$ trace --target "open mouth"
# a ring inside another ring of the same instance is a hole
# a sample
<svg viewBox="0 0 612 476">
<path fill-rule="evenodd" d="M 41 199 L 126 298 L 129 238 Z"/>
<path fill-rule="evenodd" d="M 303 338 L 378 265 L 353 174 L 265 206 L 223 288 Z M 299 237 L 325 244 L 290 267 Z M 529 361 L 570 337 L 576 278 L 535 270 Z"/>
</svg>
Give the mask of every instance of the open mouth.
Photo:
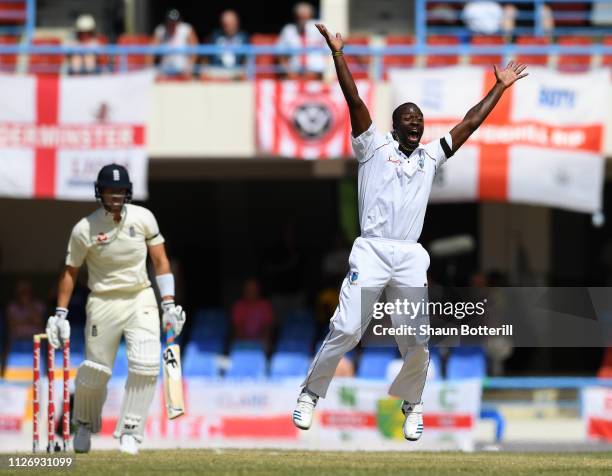
<svg viewBox="0 0 612 476">
<path fill-rule="evenodd" d="M 417 142 L 419 138 L 418 132 L 415 130 L 411 131 L 409 131 L 408 136 L 408 140 L 411 142 Z"/>
</svg>

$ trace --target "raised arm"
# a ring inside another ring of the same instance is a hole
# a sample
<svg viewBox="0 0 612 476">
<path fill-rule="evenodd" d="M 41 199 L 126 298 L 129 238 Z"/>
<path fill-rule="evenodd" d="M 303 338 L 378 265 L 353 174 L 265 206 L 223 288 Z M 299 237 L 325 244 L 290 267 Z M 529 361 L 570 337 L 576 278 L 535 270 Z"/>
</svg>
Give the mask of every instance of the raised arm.
<svg viewBox="0 0 612 476">
<path fill-rule="evenodd" d="M 337 75 L 343 94 L 348 105 L 353 136 L 356 137 L 368 130 L 372 122 L 369 112 L 364 102 L 360 97 L 354 80 L 343 55 L 342 50 L 344 46 L 344 42 L 339 32 L 333 37 L 323 24 L 316 24 L 317 29 L 322 34 L 331 50 Z"/>
<path fill-rule="evenodd" d="M 522 73 L 525 69 L 527 65 L 510 61 L 504 70 L 499 71 L 494 65 L 494 72 L 497 80 L 496 83 L 483 100 L 469 110 L 462 121 L 453 128 L 450 132 L 452 140 L 452 152 L 455 153 L 465 142 L 470 136 L 483 122 L 493 109 L 501 97 L 505 90 L 518 80 L 528 75 L 528 73 Z"/>
</svg>

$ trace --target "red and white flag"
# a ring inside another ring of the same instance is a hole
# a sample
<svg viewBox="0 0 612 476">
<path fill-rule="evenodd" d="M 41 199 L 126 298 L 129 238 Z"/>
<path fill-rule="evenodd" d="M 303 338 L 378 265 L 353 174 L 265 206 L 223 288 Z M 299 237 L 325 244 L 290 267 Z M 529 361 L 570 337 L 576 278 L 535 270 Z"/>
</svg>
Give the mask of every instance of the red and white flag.
<svg viewBox="0 0 612 476">
<path fill-rule="evenodd" d="M 587 439 L 612 442 L 612 389 L 601 387 L 587 387 L 582 392 L 582 414 L 585 425 Z"/>
<path fill-rule="evenodd" d="M 330 84 L 319 81 L 293 81 L 259 80 L 256 85 L 256 118 L 258 151 L 263 154 L 304 159 L 321 159 L 347 157 L 353 156 L 350 140 L 350 122 L 347 107 L 338 82 L 336 81 Z M 361 96 L 368 106 L 372 103 L 372 88 L 369 81 L 356 81 Z"/>
<path fill-rule="evenodd" d="M 147 196 L 147 164 L 145 127 L 154 77 L 151 72 L 84 77 L 0 75 L 0 196 L 20 198 L 94 200 L 93 183 L 100 168 L 107 163 L 118 163 L 127 166 L 134 188 L 134 198 L 143 199 Z"/>
<path fill-rule="evenodd" d="M 505 201 L 545 205 L 585 212 L 594 212 L 601 209 L 604 174 L 603 139 L 608 104 L 609 76 L 607 71 L 594 71 L 582 74 L 563 74 L 543 68 L 529 68 L 530 75 L 514 84 L 504 95 L 488 118 L 452 159 L 441 168 L 434 183 L 431 201 Z M 440 137 L 461 120 L 468 110 L 483 98 L 495 82 L 494 71 L 475 67 L 391 71 L 394 106 L 409 101 L 419 104 L 425 117 L 424 142 Z"/>
</svg>

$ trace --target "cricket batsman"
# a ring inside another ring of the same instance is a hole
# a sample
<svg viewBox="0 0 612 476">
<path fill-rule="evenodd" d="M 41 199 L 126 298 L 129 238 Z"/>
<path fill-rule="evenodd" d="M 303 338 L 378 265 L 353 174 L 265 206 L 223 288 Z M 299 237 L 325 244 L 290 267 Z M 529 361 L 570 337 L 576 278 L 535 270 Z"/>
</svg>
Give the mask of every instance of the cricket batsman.
<svg viewBox="0 0 612 476">
<path fill-rule="evenodd" d="M 87 264 L 90 294 L 86 306 L 87 319 L 85 331 L 86 355 L 76 375 L 73 421 L 77 426 L 74 442 L 75 453 L 87 453 L 91 446 L 91 434 L 100 432 L 102 408 L 106 398 L 108 383 L 122 334 L 126 340 L 128 363 L 128 375 L 121 412 L 114 434 L 120 440 L 120 451 L 137 455 L 139 445 L 142 441 L 147 415 L 155 390 L 160 367 L 160 327 L 158 305 L 147 274 L 146 262 L 148 253 L 153 264 L 162 301 L 164 330 L 169 324 L 179 336 L 185 321 L 185 311 L 174 303 L 174 280 L 156 219 L 146 208 L 130 204 L 132 196 L 132 185 L 126 167 L 111 163 L 100 170 L 95 185 L 95 196 L 101 207 L 78 222 L 73 229 L 69 241 L 65 265 L 59 279 L 57 305 L 54 316 L 49 317 L 46 328 L 49 343 L 55 348 L 61 347 L 70 334 L 67 308 L 81 265 Z"/>
<path fill-rule="evenodd" d="M 299 429 L 310 429 L 315 407 L 320 397 L 324 397 L 341 357 L 357 345 L 370 322 L 374 304 L 384 290 L 388 301 L 407 298 L 408 289 L 420 288 L 426 294 L 427 274 L 430 260 L 427 252 L 418 242 L 434 177 L 439 167 L 450 158 L 482 123 L 495 106 L 506 89 L 516 81 L 526 76 L 524 65 L 511 61 L 504 70 L 493 69 L 497 82 L 483 100 L 469 110 L 463 120 L 442 137 L 427 144 L 420 144 L 424 129 L 423 114 L 415 103 L 405 103 L 396 108 L 392 115 L 392 131 L 387 134 L 380 133 L 372 122 L 368 109 L 361 98 L 343 55 L 344 42 L 340 34 L 332 36 L 323 24 L 317 24 L 331 51 L 338 79 L 349 110 L 352 132 L 352 144 L 358 163 L 358 200 L 361 234 L 354 243 L 349 259 L 349 272 L 341 287 L 338 306 L 330 322 L 330 329 L 311 365 L 293 414 L 293 422 Z M 408 336 L 395 336 L 404 363 L 388 393 L 403 400 L 402 411 L 405 417 L 403 432 L 406 440 L 417 441 L 423 433 L 422 395 L 429 363 L 429 353 L 426 338 L 409 340 Z M 394 327 L 401 325 L 403 316 L 391 314 Z"/>
</svg>

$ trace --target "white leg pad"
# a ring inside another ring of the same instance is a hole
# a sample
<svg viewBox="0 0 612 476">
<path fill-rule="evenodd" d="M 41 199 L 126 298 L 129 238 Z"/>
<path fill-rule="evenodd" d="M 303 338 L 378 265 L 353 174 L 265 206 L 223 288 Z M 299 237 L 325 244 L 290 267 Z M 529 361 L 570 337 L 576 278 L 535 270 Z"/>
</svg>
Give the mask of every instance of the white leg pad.
<svg viewBox="0 0 612 476">
<path fill-rule="evenodd" d="M 158 340 L 147 339 L 142 341 L 127 343 L 130 347 L 128 350 L 129 370 L 120 418 L 115 429 L 114 435 L 117 439 L 123 434 L 132 434 L 138 442 L 142 442 L 147 415 L 156 390 L 156 384 L 160 366 L 160 344 Z"/>
<path fill-rule="evenodd" d="M 111 376 L 111 369 L 105 366 L 92 361 L 86 360 L 80 365 L 75 382 L 75 393 L 73 422 L 88 425 L 92 433 L 100 432 L 102 408 L 106 398 L 107 392 L 107 383 Z"/>
</svg>

